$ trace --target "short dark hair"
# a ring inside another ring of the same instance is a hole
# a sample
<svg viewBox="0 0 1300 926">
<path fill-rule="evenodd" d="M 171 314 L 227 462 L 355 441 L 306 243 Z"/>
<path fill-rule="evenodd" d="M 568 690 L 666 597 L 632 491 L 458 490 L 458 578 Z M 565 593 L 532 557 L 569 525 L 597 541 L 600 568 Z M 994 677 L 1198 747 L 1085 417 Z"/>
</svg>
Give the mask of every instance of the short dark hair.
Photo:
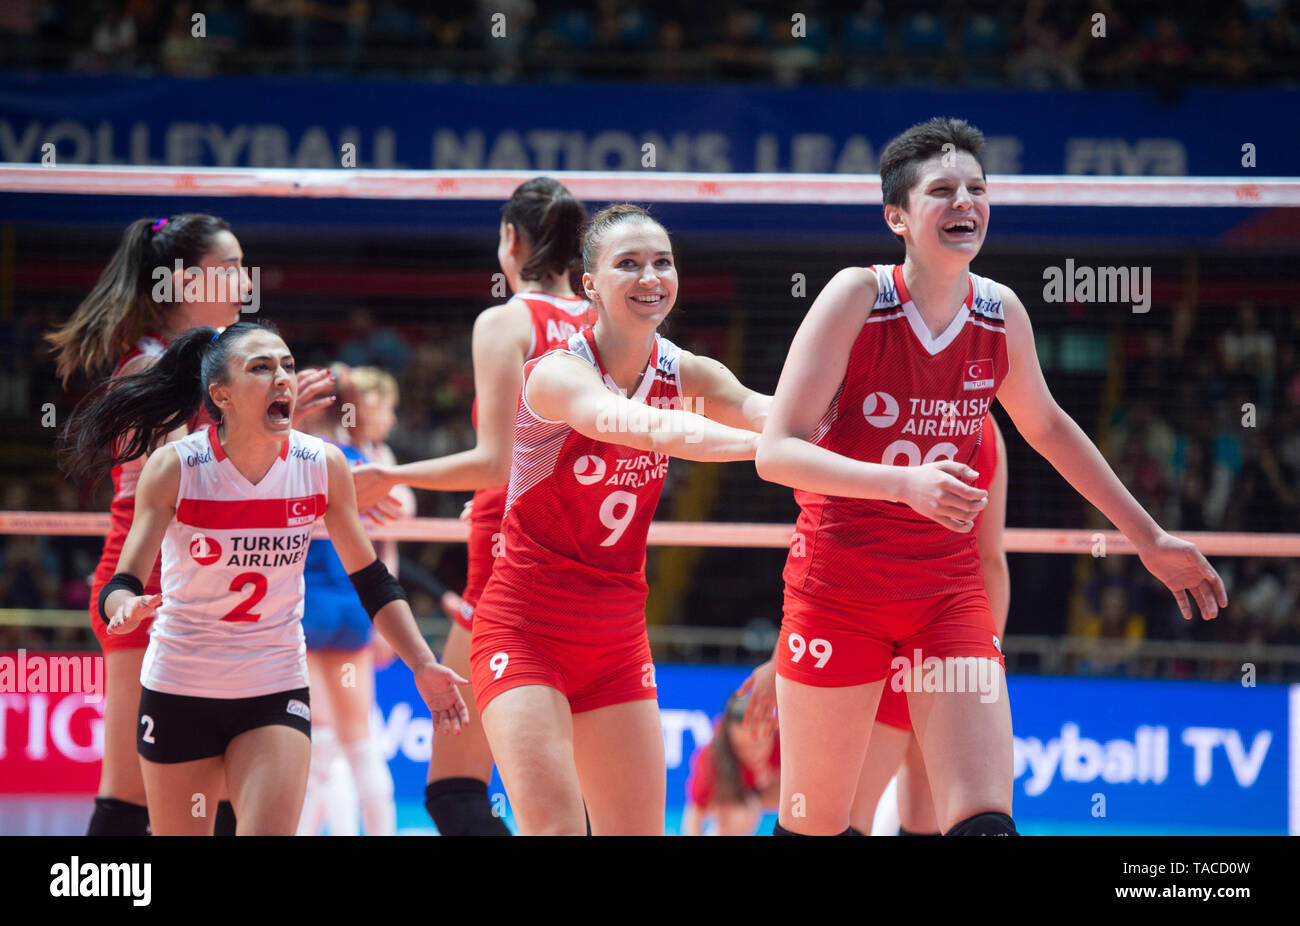
<svg viewBox="0 0 1300 926">
<path fill-rule="evenodd" d="M 917 181 L 919 164 L 932 157 L 944 153 L 944 145 L 952 144 L 955 150 L 970 152 L 984 170 L 982 155 L 985 140 L 981 131 L 964 120 L 947 117 L 935 117 L 925 122 L 916 124 L 891 140 L 882 151 L 880 162 L 883 205 L 895 205 L 906 209 L 908 205 L 908 193 Z"/>
</svg>

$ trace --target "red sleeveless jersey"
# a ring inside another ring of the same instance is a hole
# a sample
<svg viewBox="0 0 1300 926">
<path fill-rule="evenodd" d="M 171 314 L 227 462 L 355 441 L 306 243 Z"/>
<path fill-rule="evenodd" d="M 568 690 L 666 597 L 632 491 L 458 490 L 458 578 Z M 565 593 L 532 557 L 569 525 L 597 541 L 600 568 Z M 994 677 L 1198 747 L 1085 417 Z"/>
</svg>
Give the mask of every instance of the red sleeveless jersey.
<svg viewBox="0 0 1300 926">
<path fill-rule="evenodd" d="M 579 297 L 567 298 L 541 293 L 521 293 L 512 298 L 524 303 L 529 311 L 533 328 L 531 345 L 525 361 L 534 359 L 553 349 L 564 347 L 572 336 L 592 321 L 589 302 Z M 506 488 L 504 486 L 478 490 L 474 493 L 470 516 L 472 523 L 492 532 L 498 531 L 505 506 Z M 477 431 L 477 398 L 472 413 L 474 426 Z M 472 549 L 469 555 L 474 556 L 476 551 Z"/>
<path fill-rule="evenodd" d="M 590 642 L 610 641 L 644 631 L 646 537 L 667 471 L 668 456 L 587 438 L 561 421 L 542 419 L 530 408 L 521 393 L 505 515 L 502 524 L 505 545 L 474 615 L 498 624 Z M 644 375 L 632 401 L 655 408 L 683 408 L 679 376 L 680 350 L 671 342 L 657 336 Z M 610 391 L 620 392 L 599 359 L 590 327 L 573 336 L 565 349 L 600 370 Z M 524 366 L 526 383 L 540 357 Z"/>
<path fill-rule="evenodd" d="M 873 266 L 878 280 L 878 297 L 854 344 L 842 384 L 810 440 L 841 455 L 868 462 L 907 466 L 952 459 L 974 467 L 982 439 L 994 440 L 992 433 L 984 434 L 983 423 L 1008 366 L 1002 302 L 995 282 L 970 273 L 969 295 L 945 331 L 932 337 L 904 285 L 901 266 Z M 785 583 L 809 594 L 850 601 L 920 598 L 983 587 L 974 532 L 955 533 L 901 503 L 829 496 L 797 490 L 794 496 L 802 508 L 784 574 Z"/>
<path fill-rule="evenodd" d="M 136 484 L 145 462 L 145 456 L 114 467 L 111 472 L 114 493 L 110 508 L 110 527 L 101 558 L 96 570 L 94 585 L 98 588 L 107 583 L 114 573 L 133 519 Z M 141 356 L 160 357 L 170 343 L 157 333 L 150 332 L 143 335 L 133 348 L 121 357 L 109 379 L 116 379 L 130 362 Z M 196 431 L 214 423 L 201 404 L 200 409 L 189 423 L 189 430 Z M 145 587 L 146 593 L 153 594 L 160 590 L 160 558 L 155 563 Z M 92 610 L 96 604 L 92 598 Z"/>
</svg>

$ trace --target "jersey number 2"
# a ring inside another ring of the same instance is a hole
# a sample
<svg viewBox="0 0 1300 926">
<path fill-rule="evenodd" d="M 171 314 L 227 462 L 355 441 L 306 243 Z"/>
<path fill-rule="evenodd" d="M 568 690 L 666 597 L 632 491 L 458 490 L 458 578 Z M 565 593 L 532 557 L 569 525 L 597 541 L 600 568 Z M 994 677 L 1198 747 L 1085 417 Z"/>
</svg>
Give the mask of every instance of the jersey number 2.
<svg viewBox="0 0 1300 926">
<path fill-rule="evenodd" d="M 255 622 L 259 620 L 261 615 L 250 610 L 267 594 L 268 582 L 266 576 L 262 574 L 250 572 L 237 575 L 230 583 L 229 590 L 233 592 L 240 592 L 251 583 L 254 587 L 252 593 L 221 619 L 222 621 L 239 622 Z"/>
</svg>

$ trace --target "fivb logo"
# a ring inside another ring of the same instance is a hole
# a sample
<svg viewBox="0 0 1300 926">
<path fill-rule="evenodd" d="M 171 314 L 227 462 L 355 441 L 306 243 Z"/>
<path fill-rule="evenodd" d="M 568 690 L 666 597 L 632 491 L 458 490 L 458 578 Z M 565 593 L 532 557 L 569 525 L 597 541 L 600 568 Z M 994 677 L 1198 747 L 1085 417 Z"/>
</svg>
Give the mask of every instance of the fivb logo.
<svg viewBox="0 0 1300 926">
<path fill-rule="evenodd" d="M 54 897 L 132 897 L 134 906 L 148 906 L 151 901 L 151 863 L 104 863 L 80 862 L 79 857 L 74 855 L 67 864 L 59 863 L 52 866 L 50 872 L 53 877 L 50 886 L 50 894 Z"/>
</svg>

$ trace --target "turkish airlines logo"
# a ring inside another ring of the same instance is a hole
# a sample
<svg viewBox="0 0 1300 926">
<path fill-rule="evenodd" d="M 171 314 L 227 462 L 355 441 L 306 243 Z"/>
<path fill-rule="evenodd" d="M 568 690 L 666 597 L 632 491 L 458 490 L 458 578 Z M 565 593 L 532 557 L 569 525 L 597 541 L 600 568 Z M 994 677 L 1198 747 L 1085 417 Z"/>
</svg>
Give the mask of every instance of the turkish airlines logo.
<svg viewBox="0 0 1300 926">
<path fill-rule="evenodd" d="M 312 523 L 317 519 L 316 498 L 311 496 L 286 500 L 286 512 L 287 526 L 298 526 Z"/>
<path fill-rule="evenodd" d="M 592 485 L 598 483 L 604 478 L 606 471 L 605 461 L 600 457 L 592 455 L 583 455 L 575 460 L 573 468 L 575 478 L 581 485 Z"/>
<path fill-rule="evenodd" d="M 993 360 L 989 359 L 967 361 L 963 385 L 963 390 L 976 390 L 992 388 L 994 384 Z"/>
<path fill-rule="evenodd" d="M 872 392 L 865 397 L 863 404 L 863 413 L 868 423 L 876 427 L 882 428 L 891 426 L 897 421 L 899 413 L 899 406 L 897 400 L 886 392 Z"/>
<path fill-rule="evenodd" d="M 222 550 L 218 541 L 202 534 L 194 534 L 189 546 L 189 552 L 193 560 L 201 566 L 211 565 L 219 560 L 222 554 Z"/>
</svg>

